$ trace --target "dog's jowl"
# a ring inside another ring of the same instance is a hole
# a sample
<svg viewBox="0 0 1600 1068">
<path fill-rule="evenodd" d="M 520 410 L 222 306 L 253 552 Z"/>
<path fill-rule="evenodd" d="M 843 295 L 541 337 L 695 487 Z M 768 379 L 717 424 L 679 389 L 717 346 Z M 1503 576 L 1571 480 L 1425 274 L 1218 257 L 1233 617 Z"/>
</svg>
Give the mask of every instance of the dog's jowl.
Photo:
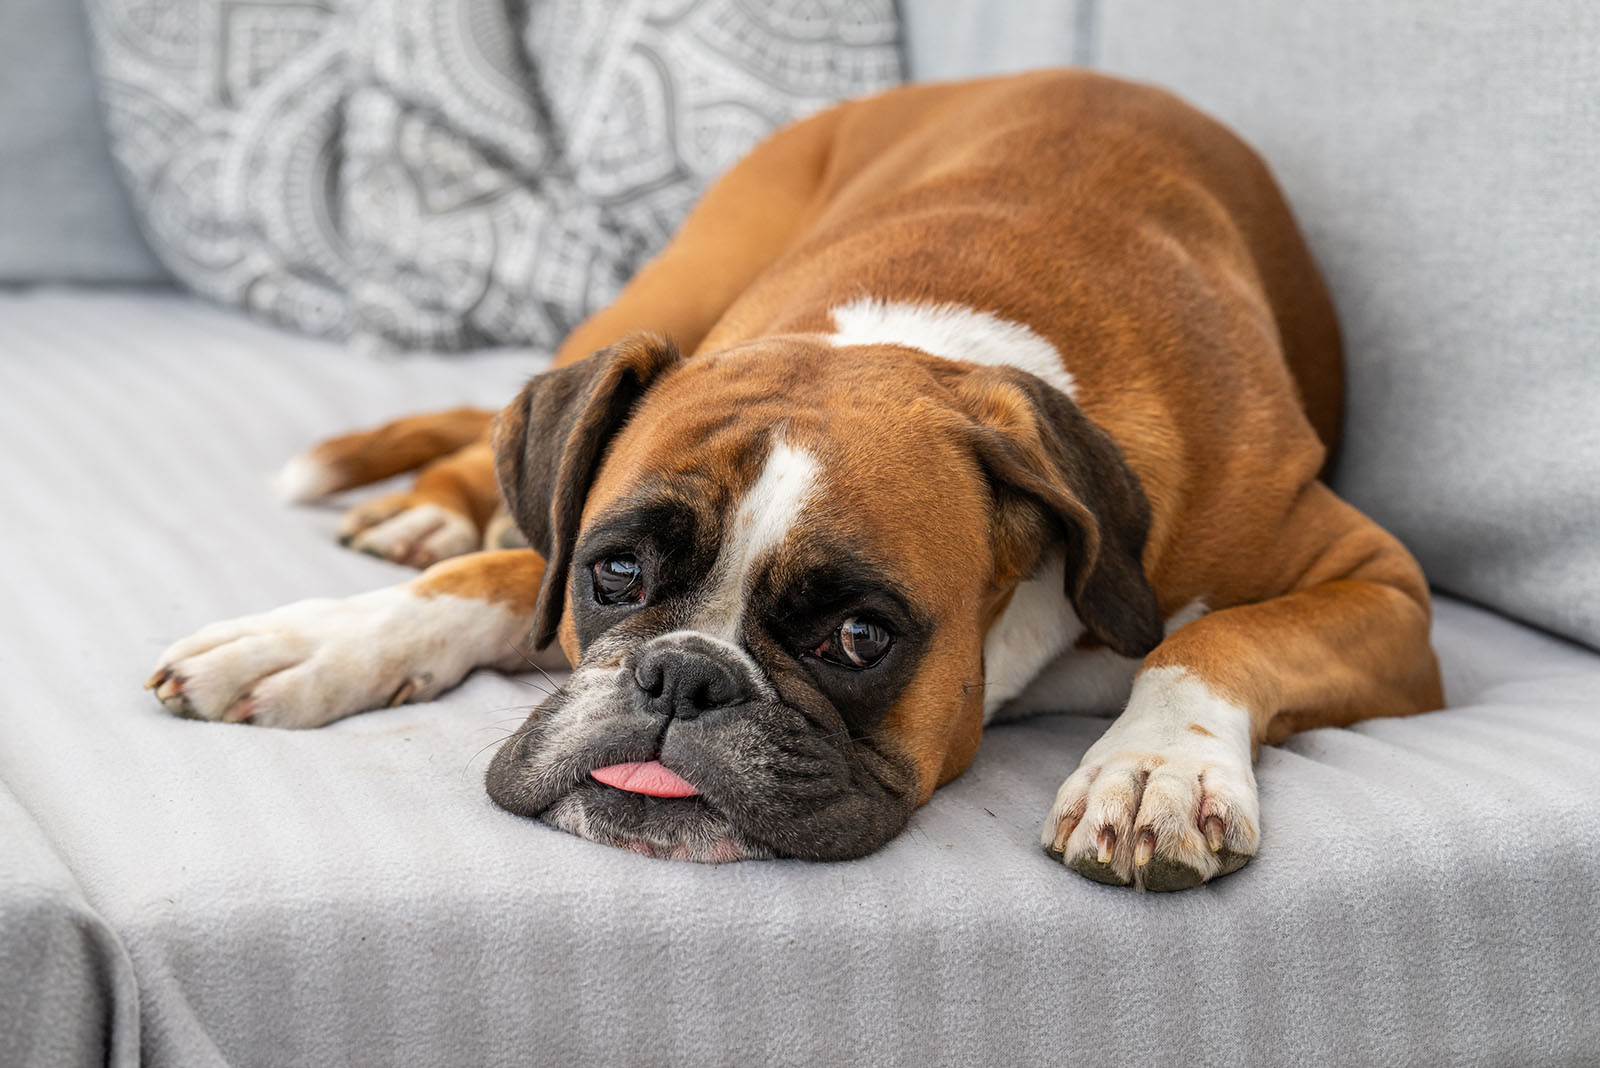
<svg viewBox="0 0 1600 1068">
<path fill-rule="evenodd" d="M 194 717 L 313 727 L 356 711 L 433 697 L 479 666 L 512 670 L 557 645 L 573 674 L 497 752 L 487 778 L 497 804 L 591 839 L 657 856 L 719 862 L 751 857 L 852 858 L 877 849 L 973 758 L 987 721 L 1032 710 L 1099 710 L 1118 715 L 1053 798 L 1040 797 L 1044 849 L 1092 880 L 1179 890 L 1242 867 L 1257 850 L 1262 824 L 1251 765 L 1256 748 L 1304 728 L 1421 711 L 1441 704 L 1424 579 L 1403 546 L 1318 481 L 1340 426 L 1339 337 L 1332 309 L 1287 207 L 1262 163 L 1228 131 L 1165 93 L 1082 72 L 1046 72 L 981 82 L 911 87 L 838 107 L 781 131 L 728 173 L 613 305 L 583 324 L 503 412 L 420 416 L 325 443 L 293 461 L 282 483 L 291 497 L 317 496 L 421 466 L 415 486 L 352 511 L 343 534 L 359 548 L 428 569 L 408 584 L 351 599 L 306 602 L 205 629 L 164 653 L 151 684 L 168 708 Z"/>
</svg>

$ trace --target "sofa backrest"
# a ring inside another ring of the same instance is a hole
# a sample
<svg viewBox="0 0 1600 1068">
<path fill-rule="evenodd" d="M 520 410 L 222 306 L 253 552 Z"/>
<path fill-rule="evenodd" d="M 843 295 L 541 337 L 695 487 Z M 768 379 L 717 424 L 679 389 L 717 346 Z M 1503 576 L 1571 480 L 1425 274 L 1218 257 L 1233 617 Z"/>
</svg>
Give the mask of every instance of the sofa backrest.
<svg viewBox="0 0 1600 1068">
<path fill-rule="evenodd" d="M 168 277 L 141 238 L 127 197 L 117 182 L 95 103 L 83 14 L 79 0 L 4 0 L 0 5 L 0 284 L 45 281 L 92 282 L 156 282 Z"/>
</svg>

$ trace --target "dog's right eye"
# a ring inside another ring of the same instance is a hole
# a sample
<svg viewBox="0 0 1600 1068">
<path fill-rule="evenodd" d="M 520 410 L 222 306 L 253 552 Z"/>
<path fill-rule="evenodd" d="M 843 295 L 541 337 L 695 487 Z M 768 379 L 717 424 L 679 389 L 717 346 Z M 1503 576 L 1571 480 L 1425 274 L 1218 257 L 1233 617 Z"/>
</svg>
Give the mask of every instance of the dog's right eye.
<svg viewBox="0 0 1600 1068">
<path fill-rule="evenodd" d="M 859 670 L 873 667 L 885 657 L 893 643 L 893 634 L 883 625 L 869 618 L 851 617 L 843 622 L 811 655 L 841 667 Z"/>
<path fill-rule="evenodd" d="M 608 605 L 638 605 L 644 600 L 644 586 L 641 567 L 636 557 L 626 554 L 601 559 L 593 567 L 594 595 L 597 603 Z"/>
</svg>

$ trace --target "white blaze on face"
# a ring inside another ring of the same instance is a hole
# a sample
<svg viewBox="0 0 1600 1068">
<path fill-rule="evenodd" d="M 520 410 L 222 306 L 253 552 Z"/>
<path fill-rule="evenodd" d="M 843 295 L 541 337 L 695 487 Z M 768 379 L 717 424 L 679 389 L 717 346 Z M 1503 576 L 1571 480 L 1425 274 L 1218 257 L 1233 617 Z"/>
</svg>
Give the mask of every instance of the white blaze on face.
<svg viewBox="0 0 1600 1068">
<path fill-rule="evenodd" d="M 954 303 L 918 304 L 864 298 L 832 309 L 835 332 L 827 339 L 837 347 L 879 344 L 892 344 L 916 349 L 937 357 L 997 366 L 1010 366 L 1032 374 L 1072 397 L 1076 386 L 1056 347 L 1028 326 Z"/>
<path fill-rule="evenodd" d="M 759 477 L 739 502 L 725 533 L 708 598 L 697 615 L 696 630 L 736 643 L 750 584 L 757 564 L 781 546 L 800 517 L 819 480 L 819 463 L 808 453 L 779 440 L 770 453 Z"/>
</svg>

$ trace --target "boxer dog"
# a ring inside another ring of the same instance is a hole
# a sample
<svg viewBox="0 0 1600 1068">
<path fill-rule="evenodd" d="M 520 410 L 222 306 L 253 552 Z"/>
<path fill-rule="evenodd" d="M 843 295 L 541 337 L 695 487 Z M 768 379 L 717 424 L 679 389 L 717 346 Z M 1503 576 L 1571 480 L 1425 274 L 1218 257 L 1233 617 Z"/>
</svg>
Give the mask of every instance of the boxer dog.
<svg viewBox="0 0 1600 1068">
<path fill-rule="evenodd" d="M 366 709 L 433 698 L 477 667 L 521 668 L 528 650 L 559 642 L 573 674 L 498 750 L 486 780 L 498 805 L 603 843 L 690 860 L 859 857 L 883 845 L 936 789 L 970 765 L 986 721 L 1033 708 L 1121 711 L 1061 787 L 1042 825 L 1043 848 L 1091 880 L 1177 890 L 1238 869 L 1257 851 L 1260 829 L 1253 751 L 1303 729 L 1440 707 L 1425 578 L 1402 545 L 1318 481 L 1341 421 L 1340 349 L 1334 311 L 1284 200 L 1262 162 L 1230 132 L 1163 92 L 1080 71 L 904 88 L 840 106 L 780 131 L 713 186 L 668 247 L 607 308 L 583 324 L 498 418 L 474 410 L 419 417 L 319 445 L 281 476 L 288 497 L 307 499 L 429 463 L 411 490 L 353 510 L 344 531 L 356 547 L 428 569 L 407 584 L 343 600 L 313 600 L 205 629 L 165 651 L 150 684 L 168 709 L 206 719 L 309 728 Z M 492 522 L 501 501 L 529 548 L 505 548 L 508 525 Z"/>
</svg>

